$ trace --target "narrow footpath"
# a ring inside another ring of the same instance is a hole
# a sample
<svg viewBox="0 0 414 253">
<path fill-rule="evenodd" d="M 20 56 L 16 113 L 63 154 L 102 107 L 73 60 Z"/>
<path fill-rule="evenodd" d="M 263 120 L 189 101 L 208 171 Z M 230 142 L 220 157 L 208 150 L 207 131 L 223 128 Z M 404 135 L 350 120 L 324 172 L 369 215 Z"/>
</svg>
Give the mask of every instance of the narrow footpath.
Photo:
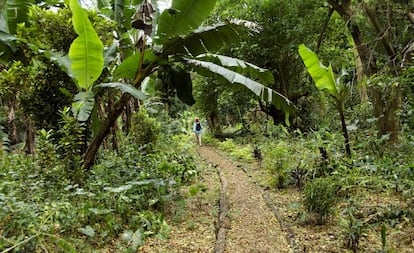
<svg viewBox="0 0 414 253">
<path fill-rule="evenodd" d="M 290 245 L 286 238 L 286 235 L 277 220 L 272 211 L 267 205 L 262 196 L 261 190 L 246 174 L 243 170 L 239 168 L 230 161 L 217 153 L 214 149 L 207 147 L 200 147 L 199 152 L 200 156 L 204 157 L 208 162 L 213 163 L 220 173 L 220 177 L 226 181 L 226 195 L 229 208 L 226 215 L 228 219 L 224 220 L 225 224 L 221 224 L 226 230 L 225 248 L 223 252 L 291 252 Z"/>
<path fill-rule="evenodd" d="M 169 239 L 149 238 L 138 252 L 178 252 L 251 253 L 270 253 L 297 252 L 294 248 L 289 231 L 280 220 L 274 207 L 272 207 L 263 191 L 246 172 L 231 161 L 218 153 L 211 147 L 202 146 L 196 148 L 205 168 L 197 184 L 204 185 L 206 189 L 196 197 L 187 195 L 185 210 L 180 210 L 179 206 L 172 208 L 177 212 L 170 217 L 168 222 L 171 226 Z M 178 223 L 173 221 L 178 218 L 182 220 Z"/>
</svg>

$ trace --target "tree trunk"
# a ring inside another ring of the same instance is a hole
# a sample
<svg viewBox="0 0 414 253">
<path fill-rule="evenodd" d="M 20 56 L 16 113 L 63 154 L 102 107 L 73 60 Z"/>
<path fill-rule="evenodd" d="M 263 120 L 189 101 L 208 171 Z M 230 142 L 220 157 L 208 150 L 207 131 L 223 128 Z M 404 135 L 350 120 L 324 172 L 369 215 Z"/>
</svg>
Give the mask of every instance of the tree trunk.
<svg viewBox="0 0 414 253">
<path fill-rule="evenodd" d="M 125 106 L 128 102 L 131 96 L 125 92 L 121 98 L 110 111 L 105 121 L 101 125 L 99 129 L 92 140 L 87 149 L 84 157 L 83 170 L 85 171 L 89 171 L 94 162 L 95 157 L 98 151 L 100 146 L 105 138 L 109 133 L 111 128 L 114 124 L 123 111 Z"/>
<path fill-rule="evenodd" d="M 19 142 L 18 129 L 17 131 L 16 118 L 15 112 L 16 110 L 16 105 L 15 98 L 12 99 L 7 102 L 8 108 L 8 114 L 7 112 L 8 118 L 9 130 L 8 134 L 9 134 L 10 145 L 12 146 L 18 143 Z"/>
<path fill-rule="evenodd" d="M 361 103 L 364 103 L 368 101 L 367 84 L 366 86 L 365 82 L 362 82 L 364 77 L 363 68 L 363 64 L 360 57 L 356 47 L 354 44 L 354 51 L 356 70 L 356 80 L 358 85 L 358 89 Z"/>
<path fill-rule="evenodd" d="M 335 8 L 330 7 L 329 10 L 326 20 L 325 20 L 323 28 L 318 39 L 316 50 L 316 53 L 318 53 L 321 46 L 327 30 L 329 22 L 332 16 L 334 9 Z"/>
<path fill-rule="evenodd" d="M 216 110 L 211 112 L 210 112 L 207 119 L 209 127 L 211 131 L 213 136 L 219 136 L 222 134 L 222 130 L 221 128 L 219 115 L 217 111 Z"/>
<path fill-rule="evenodd" d="M 373 102 L 374 106 L 374 114 L 377 119 L 378 137 L 380 137 L 386 134 L 390 135 L 389 139 L 390 143 L 395 143 L 398 141 L 399 133 L 399 121 L 398 110 L 400 109 L 402 101 L 400 87 L 396 86 L 392 86 L 390 91 L 384 91 L 378 87 L 373 87 L 371 91 L 371 98 Z M 386 97 L 386 99 L 383 98 Z"/>
<path fill-rule="evenodd" d="M 347 25 L 347 29 L 348 29 L 353 39 L 356 48 L 362 63 L 363 72 L 366 76 L 370 76 L 378 71 L 375 58 L 371 53 L 371 51 L 364 42 L 364 40 L 358 25 L 354 23 L 352 18 L 353 14 L 351 7 L 351 0 L 344 0 L 340 3 L 336 0 L 327 0 L 334 10 L 337 11 Z"/>
<path fill-rule="evenodd" d="M 363 6 L 364 10 L 372 25 L 378 37 L 381 41 L 384 48 L 389 58 L 393 68 L 394 66 L 395 68 L 396 52 L 390 40 L 388 35 L 388 31 L 391 25 L 390 22 L 390 11 L 391 13 L 390 7 L 388 8 L 387 17 L 388 23 L 386 28 L 382 28 L 377 18 L 377 13 L 376 15 L 375 10 L 371 9 L 368 5 L 364 3 Z"/>
<path fill-rule="evenodd" d="M 373 106 L 374 106 L 375 115 L 378 119 L 377 126 L 380 136 L 387 134 L 390 134 L 389 142 L 394 143 L 398 141 L 399 123 L 399 119 L 398 112 L 401 106 L 401 92 L 399 91 L 400 87 L 396 87 L 392 84 L 388 84 L 390 91 L 385 91 L 379 88 L 375 87 L 371 90 Z M 374 9 L 364 2 L 363 6 L 364 10 L 385 50 L 389 59 L 390 63 L 391 74 L 395 76 L 398 75 L 398 69 L 396 51 L 391 42 L 388 35 L 388 31 L 391 26 L 391 7 L 388 3 L 387 10 L 387 25 L 383 28 L 379 22 L 377 16 L 378 16 Z"/>
<path fill-rule="evenodd" d="M 26 130 L 25 137 L 26 135 L 25 142 L 25 151 L 27 154 L 31 154 L 34 155 L 35 153 L 35 136 L 33 124 L 29 116 L 25 115 L 26 121 Z"/>
</svg>

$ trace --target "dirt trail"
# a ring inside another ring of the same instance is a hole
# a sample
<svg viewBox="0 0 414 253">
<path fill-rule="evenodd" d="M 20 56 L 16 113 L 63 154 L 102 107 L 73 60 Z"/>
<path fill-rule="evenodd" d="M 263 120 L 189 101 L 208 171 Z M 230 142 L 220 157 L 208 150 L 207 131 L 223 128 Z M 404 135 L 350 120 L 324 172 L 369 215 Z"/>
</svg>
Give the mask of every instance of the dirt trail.
<svg viewBox="0 0 414 253">
<path fill-rule="evenodd" d="M 239 168 L 230 161 L 220 155 L 211 148 L 207 147 L 200 147 L 198 150 L 200 155 L 205 158 L 208 162 L 213 163 L 225 178 L 227 185 L 227 198 L 229 205 L 229 209 L 227 215 L 230 224 L 223 224 L 227 227 L 225 252 L 291 252 L 290 246 L 286 238 L 286 235 L 272 212 L 268 207 L 262 196 L 260 188 Z"/>
<path fill-rule="evenodd" d="M 200 180 L 197 184 L 206 185 L 206 191 L 199 195 L 192 197 L 187 195 L 185 210 L 179 210 L 181 222 L 177 224 L 173 224 L 178 214 L 170 216 L 168 223 L 172 224 L 169 238 L 165 240 L 154 238 L 149 238 L 138 252 L 177 252 L 252 253 L 269 253 L 298 252 L 291 247 L 291 239 L 285 226 L 276 218 L 274 206 L 269 208 L 269 200 L 258 185 L 240 168 L 228 159 L 216 152 L 213 148 L 203 146 L 196 149 L 205 165 Z M 181 208 L 173 207 L 176 212 Z"/>
</svg>

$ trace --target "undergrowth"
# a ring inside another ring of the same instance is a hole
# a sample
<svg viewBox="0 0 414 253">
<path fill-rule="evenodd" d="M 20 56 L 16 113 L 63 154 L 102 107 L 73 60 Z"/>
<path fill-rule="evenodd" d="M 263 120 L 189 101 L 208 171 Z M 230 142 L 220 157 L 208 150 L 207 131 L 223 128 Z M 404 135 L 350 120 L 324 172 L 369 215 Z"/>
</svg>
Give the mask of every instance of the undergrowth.
<svg viewBox="0 0 414 253">
<path fill-rule="evenodd" d="M 410 223 L 414 222 L 414 212 L 411 211 L 414 206 L 414 166 L 412 162 L 412 152 L 414 148 L 411 135 L 402 135 L 398 145 L 386 146 L 387 137 L 377 138 L 371 134 L 372 129 L 361 129 L 359 133 L 352 132 L 351 141 L 355 143 L 351 160 L 346 156 L 343 148 L 337 140 L 342 137 L 339 131 L 330 131 L 326 128 L 306 133 L 299 131 L 288 131 L 282 126 L 266 127 L 266 133 L 252 133 L 246 143 L 246 137 L 236 137 L 222 142 L 210 141 L 211 144 L 230 154 L 236 150 L 250 151 L 250 155 L 256 156 L 259 149 L 261 161 L 258 165 L 262 172 L 267 174 L 269 188 L 276 190 L 283 188 L 300 188 L 302 207 L 296 210 L 297 222 L 301 224 L 336 226 L 341 230 L 341 236 L 344 247 L 356 252 L 361 249 L 361 241 L 365 239 L 367 234 L 376 234 L 377 241 L 376 252 L 395 252 L 394 248 L 399 246 L 395 238 L 386 237 L 383 226 L 388 233 L 397 234 L 406 244 L 410 244 Z M 363 206 L 357 205 L 356 199 L 361 203 L 367 202 Z M 243 158 L 232 155 L 236 159 L 243 162 Z M 401 236 L 405 231 L 409 231 L 406 236 Z M 260 129 L 264 127 L 252 127 L 250 129 Z"/>
<path fill-rule="evenodd" d="M 143 112 L 135 116 L 135 121 L 149 129 L 156 129 L 143 135 L 139 129 L 133 129 L 129 135 L 120 134 L 118 138 L 120 142 L 118 151 L 102 151 L 95 166 L 88 174 L 83 176 L 81 184 L 71 176 L 66 160 L 59 159 L 59 151 L 56 133 L 41 130 L 39 134 L 38 159 L 22 154 L 7 155 L 1 158 L 0 166 L 0 252 L 91 252 L 96 249 L 109 247 L 118 252 L 135 252 L 147 236 L 168 237 L 169 226 L 163 217 L 169 202 L 174 201 L 177 197 L 179 187 L 188 183 L 198 174 L 198 168 L 194 162 L 191 142 L 188 135 L 166 135 L 157 130 L 156 122 Z M 171 147 L 165 150 L 165 146 Z"/>
</svg>

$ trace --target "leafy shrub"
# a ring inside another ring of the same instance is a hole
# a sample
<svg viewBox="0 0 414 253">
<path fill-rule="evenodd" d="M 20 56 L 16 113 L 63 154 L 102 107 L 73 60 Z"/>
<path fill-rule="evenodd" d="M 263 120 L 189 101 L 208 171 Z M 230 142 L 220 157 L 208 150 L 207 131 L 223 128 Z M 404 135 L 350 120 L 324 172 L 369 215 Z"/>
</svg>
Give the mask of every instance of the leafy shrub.
<svg viewBox="0 0 414 253">
<path fill-rule="evenodd" d="M 316 220 L 317 224 L 325 224 L 329 216 L 332 212 L 332 210 L 336 201 L 336 197 L 334 189 L 334 185 L 332 181 L 328 178 L 316 178 L 311 181 L 309 181 L 304 185 L 303 194 L 303 203 L 306 210 L 310 213 L 316 215 Z"/>
<path fill-rule="evenodd" d="M 254 159 L 251 149 L 247 144 L 243 146 L 236 143 L 231 139 L 226 139 L 226 140 L 218 144 L 219 149 L 220 149 L 230 154 L 230 156 L 234 157 L 235 159 L 247 162 L 251 162 L 255 160 Z"/>
<path fill-rule="evenodd" d="M 265 160 L 264 167 L 274 176 L 273 180 L 271 184 L 279 188 L 281 188 L 285 186 L 289 176 L 288 170 L 292 161 L 289 161 L 287 154 L 291 153 L 290 152 L 286 143 L 280 143 L 274 147 L 270 150 L 267 151 L 265 155 Z"/>
<path fill-rule="evenodd" d="M 130 133 L 131 139 L 137 147 L 142 147 L 148 145 L 154 145 L 157 141 L 162 127 L 155 118 L 151 118 L 148 114 L 147 111 L 141 108 L 138 112 L 133 115 L 132 128 Z"/>
<path fill-rule="evenodd" d="M 343 238 L 345 242 L 346 246 L 354 252 L 357 252 L 361 238 L 365 235 L 365 231 L 367 230 L 367 224 L 362 219 L 358 218 L 356 214 L 358 207 L 351 203 L 351 205 L 345 209 L 344 209 L 342 213 L 345 217 L 341 217 L 340 221 L 340 225 L 343 231 Z"/>
</svg>

